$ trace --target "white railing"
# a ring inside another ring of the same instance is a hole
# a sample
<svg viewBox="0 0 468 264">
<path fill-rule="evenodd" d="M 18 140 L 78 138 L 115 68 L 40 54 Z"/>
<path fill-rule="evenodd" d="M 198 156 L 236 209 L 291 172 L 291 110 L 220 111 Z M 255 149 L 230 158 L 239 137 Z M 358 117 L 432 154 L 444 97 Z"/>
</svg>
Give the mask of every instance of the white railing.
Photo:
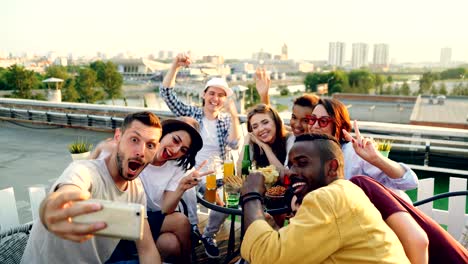
<svg viewBox="0 0 468 264">
<path fill-rule="evenodd" d="M 459 240 L 466 223 L 468 223 L 468 214 L 465 213 L 466 203 L 466 196 L 457 196 L 455 197 L 449 197 L 448 206 L 448 211 L 433 208 L 433 202 L 429 202 L 425 204 L 418 206 L 419 209 L 432 218 L 439 224 L 447 225 L 448 231 L 455 239 Z M 0 231 L 4 231 L 16 226 L 20 225 L 13 187 L 0 190 Z M 34 221 L 38 216 L 39 206 L 41 201 L 46 195 L 45 187 L 28 187 L 32 217 Z M 419 186 L 416 200 L 420 201 L 434 196 L 434 178 L 428 178 L 419 180 Z M 449 188 L 449 192 L 462 191 L 467 191 L 467 179 L 461 178 L 450 177 Z"/>
</svg>

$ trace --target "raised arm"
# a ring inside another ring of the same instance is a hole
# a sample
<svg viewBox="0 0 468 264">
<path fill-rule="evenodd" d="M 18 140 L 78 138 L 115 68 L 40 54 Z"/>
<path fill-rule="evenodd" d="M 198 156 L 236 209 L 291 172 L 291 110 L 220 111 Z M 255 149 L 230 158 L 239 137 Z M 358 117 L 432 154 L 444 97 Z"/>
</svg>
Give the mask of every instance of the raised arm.
<svg viewBox="0 0 468 264">
<path fill-rule="evenodd" d="M 264 68 L 257 68 L 256 71 L 256 89 L 259 94 L 261 103 L 263 103 L 267 105 L 270 105 L 269 89 L 270 89 L 271 81 L 269 76 L 266 72 Z"/>
<path fill-rule="evenodd" d="M 191 59 L 187 54 L 183 53 L 179 53 L 174 59 L 172 64 L 165 76 L 162 83 L 163 86 L 169 88 L 173 88 L 175 84 L 176 75 L 181 67 L 188 67 L 191 63 Z"/>
<path fill-rule="evenodd" d="M 238 147 L 238 143 L 242 134 L 242 131 L 239 118 L 237 109 L 233 98 L 231 97 L 226 99 L 224 108 L 225 107 L 226 111 L 230 114 L 231 118 L 231 124 L 228 137 L 228 142 L 231 148 L 233 149 L 237 149 Z"/>
<path fill-rule="evenodd" d="M 357 155 L 367 162 L 381 170 L 384 174 L 392 180 L 399 180 L 402 178 L 404 178 L 402 182 L 395 183 L 399 188 L 397 189 L 412 189 L 417 187 L 418 183 L 417 178 L 410 168 L 404 166 L 396 162 L 381 155 L 377 150 L 374 145 L 373 141 L 367 138 L 362 137 L 359 130 L 358 126 L 357 121 L 354 121 L 354 126 L 355 130 L 356 138 L 353 138 L 347 131 L 343 130 L 344 135 L 346 140 L 350 141 Z"/>
</svg>

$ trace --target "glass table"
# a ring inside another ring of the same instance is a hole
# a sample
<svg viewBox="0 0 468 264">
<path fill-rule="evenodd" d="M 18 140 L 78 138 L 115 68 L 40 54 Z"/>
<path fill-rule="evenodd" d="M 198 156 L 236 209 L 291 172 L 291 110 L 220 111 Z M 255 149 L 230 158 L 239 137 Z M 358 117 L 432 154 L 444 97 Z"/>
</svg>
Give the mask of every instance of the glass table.
<svg viewBox="0 0 468 264">
<path fill-rule="evenodd" d="M 220 206 L 216 204 L 206 200 L 204 196 L 199 192 L 197 192 L 197 198 L 198 202 L 207 208 L 219 212 L 230 215 L 231 217 L 231 223 L 230 227 L 228 245 L 227 252 L 227 256 L 224 263 L 228 263 L 233 259 L 240 254 L 240 250 L 242 242 L 243 235 L 245 231 L 244 229 L 243 212 L 239 204 L 239 208 L 231 208 Z M 236 216 L 240 216 L 241 224 L 240 247 L 235 251 L 235 224 Z M 271 215 L 277 215 L 287 213 L 289 209 L 286 207 L 275 209 L 268 209 L 265 211 Z"/>
</svg>

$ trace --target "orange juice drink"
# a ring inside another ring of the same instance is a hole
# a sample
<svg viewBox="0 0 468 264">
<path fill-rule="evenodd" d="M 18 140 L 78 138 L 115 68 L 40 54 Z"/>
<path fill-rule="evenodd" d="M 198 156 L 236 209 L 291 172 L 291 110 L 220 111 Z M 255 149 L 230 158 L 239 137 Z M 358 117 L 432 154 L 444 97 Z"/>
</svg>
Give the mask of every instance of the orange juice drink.
<svg viewBox="0 0 468 264">
<path fill-rule="evenodd" d="M 209 190 L 216 190 L 217 186 L 216 181 L 216 174 L 211 174 L 207 176 L 206 177 L 206 189 Z"/>
<path fill-rule="evenodd" d="M 234 163 L 231 159 L 231 161 L 224 161 L 224 177 L 229 176 L 234 176 Z"/>
<path fill-rule="evenodd" d="M 206 189 L 204 197 L 205 197 L 205 198 L 208 202 L 215 203 L 216 199 L 216 189 L 210 190 L 211 189 Z"/>
</svg>

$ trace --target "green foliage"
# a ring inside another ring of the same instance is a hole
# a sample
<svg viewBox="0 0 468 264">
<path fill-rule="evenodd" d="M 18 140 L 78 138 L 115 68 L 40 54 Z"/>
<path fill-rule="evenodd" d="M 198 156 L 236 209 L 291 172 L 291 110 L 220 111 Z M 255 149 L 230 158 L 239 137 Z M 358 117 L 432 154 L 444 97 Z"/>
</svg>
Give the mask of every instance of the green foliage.
<svg viewBox="0 0 468 264">
<path fill-rule="evenodd" d="M 117 72 L 117 67 L 110 60 L 106 63 L 101 61 L 97 61 L 90 64 L 90 68 L 94 70 L 97 74 L 97 81 L 98 85 L 102 86 L 107 95 L 107 98 L 114 100 L 114 99 L 122 97 L 122 90 L 123 78 L 121 74 Z"/>
<path fill-rule="evenodd" d="M 438 74 L 429 72 L 424 72 L 419 81 L 420 83 L 420 88 L 418 92 L 420 94 L 428 94 L 430 91 L 434 82 L 434 81 L 438 79 Z"/>
<path fill-rule="evenodd" d="M 5 68 L 1 67 L 0 68 L 0 90 L 6 90 L 8 89 L 6 79 L 5 74 L 7 70 Z"/>
<path fill-rule="evenodd" d="M 458 67 L 460 68 L 454 68 L 445 70 L 440 73 L 440 78 L 441 80 L 454 79 L 460 79 L 467 75 L 468 75 L 468 70 L 462 67 Z"/>
<path fill-rule="evenodd" d="M 392 141 L 390 140 L 376 140 L 377 148 L 378 151 L 390 151 L 392 146 Z"/>
<path fill-rule="evenodd" d="M 277 111 L 277 112 L 281 112 L 286 111 L 290 108 L 286 105 L 280 104 L 277 104 L 275 108 Z"/>
<path fill-rule="evenodd" d="M 468 85 L 464 87 L 462 83 L 458 83 L 452 90 L 451 95 L 458 96 L 468 96 Z"/>
<path fill-rule="evenodd" d="M 19 66 L 15 64 L 7 68 L 7 70 L 4 74 L 5 81 L 7 85 L 7 90 L 13 90 L 12 97 L 18 98 L 29 99 L 33 99 L 32 90 L 37 89 L 39 85 L 39 82 L 34 72 L 30 70 L 26 70 L 23 66 Z"/>
<path fill-rule="evenodd" d="M 63 79 L 64 81 L 68 79 L 70 76 L 71 75 L 67 72 L 67 68 L 62 66 L 56 66 L 52 65 L 54 66 L 49 66 L 46 70 L 45 77 L 44 77 L 45 79 L 50 78 L 56 78 Z"/>
<path fill-rule="evenodd" d="M 368 94 L 370 89 L 375 88 L 376 83 L 375 76 L 375 75 L 368 71 L 364 70 L 354 70 L 349 73 L 349 83 L 353 92 Z"/>
<path fill-rule="evenodd" d="M 77 91 L 80 96 L 79 102 L 94 103 L 104 98 L 104 94 L 100 89 L 96 88 L 97 84 L 97 75 L 95 71 L 90 68 L 82 68 L 79 72 L 77 79 L 76 84 Z"/>
<path fill-rule="evenodd" d="M 68 145 L 68 149 L 71 154 L 77 154 L 87 152 L 91 150 L 93 146 L 93 144 L 87 142 L 86 140 L 82 139 L 77 139 L 72 143 Z"/>
<path fill-rule="evenodd" d="M 143 98 L 143 103 L 145 108 L 149 107 L 148 106 L 147 101 L 145 95 Z"/>
<path fill-rule="evenodd" d="M 446 95 L 448 94 L 445 83 L 443 82 L 441 82 L 439 86 L 438 94 L 442 95 Z"/>
<path fill-rule="evenodd" d="M 77 90 L 76 89 L 75 79 L 73 78 L 69 78 L 67 79 L 66 79 L 62 89 L 62 101 L 69 102 L 78 102 L 80 98 L 80 95 L 79 95 Z"/>
<path fill-rule="evenodd" d="M 246 90 L 245 97 L 246 95 L 245 102 L 245 108 L 247 109 L 259 103 L 260 103 L 260 97 L 256 89 L 256 84 L 254 83 L 250 83 L 248 84 L 247 85 L 248 89 Z"/>
<path fill-rule="evenodd" d="M 279 85 L 277 89 L 279 90 L 281 96 L 289 96 L 290 94 L 289 90 L 287 85 Z"/>
<path fill-rule="evenodd" d="M 404 82 L 400 90 L 400 94 L 405 96 L 409 96 L 410 94 L 410 88 L 407 82 Z"/>
<path fill-rule="evenodd" d="M 342 92 L 347 90 L 349 86 L 348 80 L 348 76 L 345 72 L 340 70 L 338 70 L 328 73 L 309 73 L 305 76 L 304 80 L 304 84 L 306 88 L 306 92 L 310 92 L 315 93 L 317 92 L 317 85 L 325 83 L 329 84 L 328 85 L 328 94 L 334 94 L 332 93 Z"/>
<path fill-rule="evenodd" d="M 435 84 L 433 85 L 432 86 L 430 92 L 430 94 L 437 95 L 438 91 L 438 90 Z"/>
</svg>

